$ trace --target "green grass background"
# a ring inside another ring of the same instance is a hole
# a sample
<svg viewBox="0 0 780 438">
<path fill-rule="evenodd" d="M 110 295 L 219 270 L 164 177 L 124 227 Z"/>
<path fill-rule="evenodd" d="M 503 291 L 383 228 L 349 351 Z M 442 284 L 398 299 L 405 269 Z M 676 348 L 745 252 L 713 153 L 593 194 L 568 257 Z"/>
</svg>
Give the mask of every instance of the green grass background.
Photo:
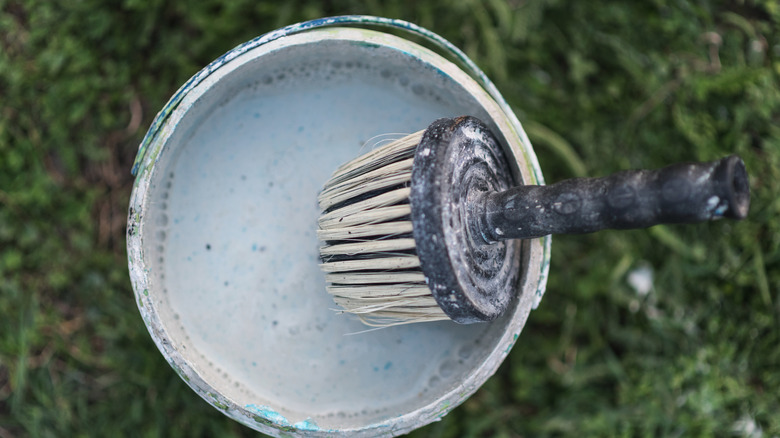
<svg viewBox="0 0 780 438">
<path fill-rule="evenodd" d="M 552 0 L 300 0 L 100 1 L 0 0 L 0 438 L 95 436 L 255 436 L 251 430 L 229 420 L 190 391 L 157 352 L 135 307 L 126 266 L 124 231 L 134 153 L 154 115 L 181 84 L 210 61 L 240 43 L 286 24 L 327 15 L 362 13 L 406 19 L 433 30 L 465 50 L 495 82 L 528 130 L 548 182 L 581 175 L 600 176 L 623 169 L 660 166 L 682 160 L 712 160 L 734 152 L 743 156 L 750 174 L 752 205 L 748 220 L 554 238 L 550 281 L 541 307 L 533 312 L 517 344 L 496 375 L 468 401 L 439 422 L 412 433 L 415 437 L 616 436 L 780 436 L 780 19 L 780 3 L 771 0 L 699 1 L 670 0 L 576 1 Z M 654 288 L 645 296 L 637 294 L 626 281 L 630 272 L 645 265 L 654 271 Z"/>
</svg>

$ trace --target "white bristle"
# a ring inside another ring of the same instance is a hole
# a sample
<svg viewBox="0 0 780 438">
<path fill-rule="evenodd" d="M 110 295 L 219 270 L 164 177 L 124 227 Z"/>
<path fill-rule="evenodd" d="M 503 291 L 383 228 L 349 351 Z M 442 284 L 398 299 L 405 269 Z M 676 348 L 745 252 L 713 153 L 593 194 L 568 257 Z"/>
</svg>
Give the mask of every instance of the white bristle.
<svg viewBox="0 0 780 438">
<path fill-rule="evenodd" d="M 325 246 L 320 248 L 320 254 L 324 260 L 328 256 L 341 254 L 352 255 L 364 254 L 368 253 L 402 251 L 410 250 L 415 248 L 415 243 L 413 238 L 400 238 L 399 239 L 379 240 L 372 240 L 364 242 L 349 243 Z"/>
<path fill-rule="evenodd" d="M 328 209 L 337 204 L 345 202 L 367 193 L 377 190 L 402 185 L 410 180 L 413 159 L 409 159 L 400 162 L 390 163 L 383 168 L 376 169 L 364 174 L 352 171 L 349 174 L 353 177 L 341 183 L 325 187 L 320 196 L 320 208 L 324 210 Z"/>
<path fill-rule="evenodd" d="M 334 261 L 327 261 L 319 266 L 325 273 L 334 272 L 364 271 L 373 270 L 384 271 L 393 270 L 419 268 L 419 259 L 415 256 L 408 256 L 386 257 L 382 253 L 383 257 Z"/>
<path fill-rule="evenodd" d="M 412 232 L 412 223 L 409 221 L 398 221 L 398 222 L 370 224 L 344 228 L 338 228 L 327 230 L 318 229 L 317 234 L 320 241 L 348 240 L 353 241 L 357 240 L 364 241 L 367 236 L 373 239 L 383 238 L 407 234 Z"/>
<path fill-rule="evenodd" d="M 425 278 L 421 272 L 391 272 L 386 273 L 378 272 L 372 272 L 364 273 L 360 272 L 338 273 L 334 273 L 326 274 L 326 281 L 330 283 L 349 284 L 358 284 L 356 285 L 369 284 L 398 283 L 421 283 L 425 282 Z"/>
<path fill-rule="evenodd" d="M 390 206 L 356 212 L 349 214 L 341 214 L 331 215 L 331 218 L 320 218 L 319 225 L 321 229 L 326 229 L 345 228 L 353 226 L 368 224 L 379 223 L 408 216 L 411 212 L 410 205 L 400 205 Z"/>
<path fill-rule="evenodd" d="M 341 166 L 324 186 L 318 200 L 323 213 L 319 220 L 318 238 L 322 243 L 320 250 L 322 270 L 326 273 L 327 289 L 344 312 L 358 315 L 364 323 L 374 326 L 387 326 L 418 322 L 445 320 L 449 319 L 439 307 L 428 288 L 415 250 L 410 213 L 409 197 L 414 151 L 422 138 L 423 130 L 379 147 Z"/>
<path fill-rule="evenodd" d="M 323 214 L 319 220 L 321 229 L 324 223 L 333 219 L 337 219 L 342 216 L 348 216 L 368 210 L 395 205 L 408 199 L 410 192 L 410 188 L 406 187 L 381 194 L 347 206 L 339 209 L 334 212 Z"/>
</svg>

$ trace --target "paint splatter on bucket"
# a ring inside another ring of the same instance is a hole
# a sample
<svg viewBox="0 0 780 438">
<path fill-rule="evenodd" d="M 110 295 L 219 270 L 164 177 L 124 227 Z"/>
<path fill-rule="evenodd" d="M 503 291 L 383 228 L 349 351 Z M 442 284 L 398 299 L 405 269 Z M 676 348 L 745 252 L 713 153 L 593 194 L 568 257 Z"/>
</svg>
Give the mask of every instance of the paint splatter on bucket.
<svg viewBox="0 0 780 438">
<path fill-rule="evenodd" d="M 137 174 L 129 210 L 128 253 L 131 277 L 140 311 L 158 348 L 174 369 L 201 397 L 229 416 L 254 429 L 275 436 L 396 436 L 435 421 L 466 399 L 492 375 L 516 341 L 528 315 L 544 292 L 549 260 L 549 238 L 525 242 L 522 287 L 510 312 L 494 323 L 462 326 L 449 322 L 394 327 L 367 332 L 358 320 L 335 312 L 318 265 L 316 194 L 336 166 L 358 154 L 365 143 L 380 133 L 408 133 L 424 128 L 435 118 L 468 114 L 484 119 L 499 136 L 509 156 L 514 157 L 516 177 L 526 183 L 541 183 L 541 172 L 521 125 L 491 83 L 463 54 L 441 38 L 409 23 L 373 17 L 348 16 L 317 20 L 283 28 L 237 47 L 199 72 L 177 92 L 155 120 L 140 149 L 133 171 Z M 462 65 L 462 69 L 431 50 L 390 34 L 349 25 L 389 26 L 413 32 Z"/>
</svg>

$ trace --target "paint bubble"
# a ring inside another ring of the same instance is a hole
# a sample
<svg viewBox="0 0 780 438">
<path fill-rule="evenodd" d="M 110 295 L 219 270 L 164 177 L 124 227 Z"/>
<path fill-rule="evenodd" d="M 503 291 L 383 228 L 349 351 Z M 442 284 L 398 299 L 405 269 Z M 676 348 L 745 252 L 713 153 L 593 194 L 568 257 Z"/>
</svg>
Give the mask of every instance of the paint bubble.
<svg viewBox="0 0 780 438">
<path fill-rule="evenodd" d="M 458 352 L 458 356 L 462 359 L 467 359 L 472 356 L 473 350 L 473 345 L 469 344 L 468 344 L 461 347 Z"/>
<path fill-rule="evenodd" d="M 419 84 L 416 84 L 412 86 L 412 90 L 416 95 L 420 95 L 424 94 L 426 89 L 425 88 L 423 85 Z"/>
<path fill-rule="evenodd" d="M 457 365 L 454 361 L 450 360 L 446 360 L 440 365 L 439 370 L 439 375 L 443 378 L 447 378 L 453 375 Z"/>
<path fill-rule="evenodd" d="M 165 226 L 168 224 L 169 220 L 168 216 L 165 214 L 160 214 L 157 219 L 156 223 L 160 226 Z"/>
</svg>

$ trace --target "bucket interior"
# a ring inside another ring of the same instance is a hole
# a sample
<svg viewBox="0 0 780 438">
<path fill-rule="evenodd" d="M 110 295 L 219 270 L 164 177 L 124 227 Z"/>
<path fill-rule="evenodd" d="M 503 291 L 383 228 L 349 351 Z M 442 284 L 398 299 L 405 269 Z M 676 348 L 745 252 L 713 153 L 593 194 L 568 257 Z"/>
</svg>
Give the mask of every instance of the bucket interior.
<svg viewBox="0 0 780 438">
<path fill-rule="evenodd" d="M 136 261 L 147 274 L 150 311 L 159 322 L 164 338 L 206 385 L 237 406 L 279 424 L 324 431 L 353 430 L 389 422 L 432 405 L 457 389 L 469 393 L 477 388 L 462 388 L 462 381 L 486 368 L 492 373 L 509 345 L 499 345 L 510 323 L 528 314 L 518 316 L 513 306 L 504 317 L 492 323 L 463 326 L 450 322 L 416 324 L 369 330 L 353 316 L 336 313 L 319 267 L 316 223 L 319 213 L 315 197 L 336 166 L 358 155 L 382 133 L 406 134 L 425 128 L 436 118 L 469 114 L 493 125 L 494 110 L 485 107 L 461 82 L 396 45 L 395 36 L 368 37 L 365 30 L 327 30 L 327 38 L 298 35 L 259 53 L 248 51 L 199 84 L 179 106 L 163 130 L 162 143 L 145 187 L 140 228 L 142 260 Z"/>
</svg>

